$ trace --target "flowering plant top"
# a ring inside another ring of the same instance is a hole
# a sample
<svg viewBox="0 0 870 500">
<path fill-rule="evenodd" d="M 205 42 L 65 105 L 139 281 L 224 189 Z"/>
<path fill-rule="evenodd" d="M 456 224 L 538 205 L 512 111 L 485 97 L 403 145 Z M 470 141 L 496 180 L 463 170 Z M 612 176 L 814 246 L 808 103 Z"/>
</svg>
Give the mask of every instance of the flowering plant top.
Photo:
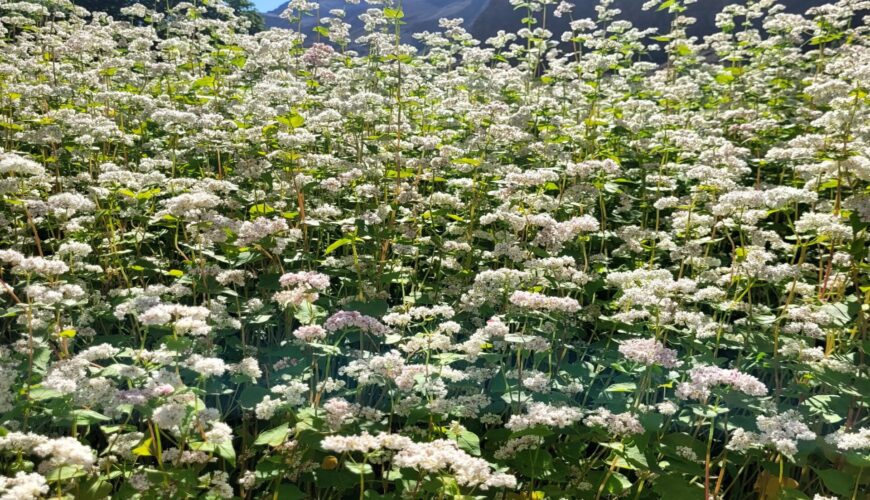
<svg viewBox="0 0 870 500">
<path fill-rule="evenodd" d="M 372 1 L 358 21 L 309 1 L 290 1 L 286 19 L 314 18 L 314 32 L 277 29 L 248 35 L 245 20 L 219 1 L 170 2 L 158 12 L 136 3 L 117 18 L 87 11 L 64 0 L 0 2 L 0 498 L 662 498 L 865 498 L 870 485 L 870 420 L 866 358 L 870 303 L 870 47 L 865 0 L 846 0 L 794 14 L 772 0 L 729 5 L 715 18 L 719 32 L 701 39 L 687 35 L 689 0 L 650 0 L 644 7 L 672 14 L 670 29 L 661 33 L 631 27 L 610 0 L 601 1 L 594 19 L 575 18 L 570 2 L 510 0 L 525 15 L 522 27 L 478 42 L 454 19 L 443 19 L 436 31 L 417 34 L 418 47 L 401 42 L 406 13 L 399 1 Z M 552 16 L 570 19 L 568 32 L 551 33 Z"/>
</svg>

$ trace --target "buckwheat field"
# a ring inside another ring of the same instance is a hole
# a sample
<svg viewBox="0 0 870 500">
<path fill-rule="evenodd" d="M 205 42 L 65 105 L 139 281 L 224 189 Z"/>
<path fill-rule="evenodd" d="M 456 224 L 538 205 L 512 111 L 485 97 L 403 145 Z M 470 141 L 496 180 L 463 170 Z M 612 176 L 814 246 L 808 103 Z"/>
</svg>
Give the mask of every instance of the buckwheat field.
<svg viewBox="0 0 870 500">
<path fill-rule="evenodd" d="M 248 34 L 247 21 L 218 0 L 171 1 L 159 13 L 136 3 L 115 18 L 59 0 L 0 3 L 0 499 L 657 499 L 868 499 L 870 490 L 870 381 L 865 354 L 870 348 L 870 36 L 867 0 L 843 0 L 795 15 L 773 0 L 730 5 L 716 16 L 717 34 L 688 37 L 687 0 L 650 0 L 642 7 L 670 13 L 670 30 L 636 29 L 603 0 L 594 19 L 574 19 L 570 2 L 510 0 L 526 16 L 515 30 L 478 42 L 456 20 L 442 19 L 438 32 L 404 34 L 402 3 L 373 0 L 360 20 L 293 0 L 284 15 L 293 25 L 319 15 L 314 31 L 277 29 Z M 546 28 L 553 18 L 570 18 L 570 31 L 555 34 Z"/>
</svg>

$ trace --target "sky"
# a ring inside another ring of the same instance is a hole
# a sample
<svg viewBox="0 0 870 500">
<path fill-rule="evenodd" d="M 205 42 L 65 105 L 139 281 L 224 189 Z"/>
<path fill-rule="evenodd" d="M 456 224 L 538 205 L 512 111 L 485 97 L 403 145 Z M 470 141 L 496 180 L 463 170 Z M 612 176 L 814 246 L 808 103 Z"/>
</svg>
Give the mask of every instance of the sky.
<svg viewBox="0 0 870 500">
<path fill-rule="evenodd" d="M 254 3 L 258 11 L 265 12 L 269 11 L 274 9 L 286 1 L 287 0 L 254 0 Z"/>
</svg>

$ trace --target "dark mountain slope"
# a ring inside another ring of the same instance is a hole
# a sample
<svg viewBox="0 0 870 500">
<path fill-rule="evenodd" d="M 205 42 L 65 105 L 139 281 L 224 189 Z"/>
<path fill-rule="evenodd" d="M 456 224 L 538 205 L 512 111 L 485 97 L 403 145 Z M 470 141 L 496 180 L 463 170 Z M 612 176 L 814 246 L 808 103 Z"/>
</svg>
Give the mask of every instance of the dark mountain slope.
<svg viewBox="0 0 870 500">
<path fill-rule="evenodd" d="M 403 30 L 406 34 L 437 30 L 439 18 L 463 18 L 469 23 L 480 17 L 489 5 L 489 0 L 404 0 L 403 5 L 403 10 L 405 14 Z M 355 27 L 359 24 L 357 17 L 373 6 L 367 4 L 363 1 L 358 5 L 347 4 L 342 0 L 322 0 L 320 4 L 320 16 L 324 17 L 329 16 L 329 10 L 337 8 L 345 9 L 348 22 Z M 265 14 L 267 26 L 290 27 L 286 20 L 279 18 L 280 14 L 287 8 L 285 4 Z M 316 16 L 308 16 L 303 19 L 303 29 L 310 29 L 316 23 Z"/>
<path fill-rule="evenodd" d="M 522 26 L 521 20 L 525 15 L 525 10 L 514 10 L 508 0 L 404 0 L 403 5 L 406 25 L 402 27 L 406 42 L 413 44 L 412 33 L 438 30 L 438 18 L 464 18 L 466 28 L 477 39 L 483 41 L 494 35 L 500 30 L 515 31 Z M 641 28 L 654 27 L 666 33 L 672 16 L 666 12 L 644 11 L 640 8 L 645 0 L 616 0 L 613 7 L 623 11 L 619 17 Z M 702 0 L 689 6 L 686 15 L 697 18 L 697 23 L 688 29 L 690 35 L 703 36 L 716 32 L 715 16 L 727 5 L 741 2 L 738 0 Z M 357 17 L 373 6 L 361 1 L 359 5 L 346 4 L 344 0 L 321 0 L 319 16 L 328 16 L 329 9 L 342 8 L 346 10 L 348 22 L 354 26 L 353 37 L 360 34 Z M 809 8 L 831 2 L 828 0 L 782 0 L 788 12 L 804 14 Z M 596 18 L 595 8 L 598 0 L 576 0 L 573 19 Z M 289 23 L 278 16 L 287 8 L 285 4 L 264 15 L 267 27 L 290 27 Z M 568 29 L 569 17 L 555 18 L 549 15 L 547 28 L 558 35 Z M 308 16 L 303 21 L 303 30 L 308 31 L 315 25 L 317 16 Z"/>
<path fill-rule="evenodd" d="M 525 10 L 514 10 L 507 0 L 488 0 L 486 9 L 475 19 L 471 22 L 469 30 L 476 38 L 483 40 L 496 34 L 498 30 L 514 30 L 521 24 L 521 20 L 525 15 Z M 629 21 L 635 26 L 642 28 L 657 27 L 661 31 L 667 31 L 672 15 L 666 12 L 646 11 L 641 10 L 644 0 L 616 0 L 613 7 L 622 11 L 619 18 Z M 725 6 L 741 2 L 738 0 L 702 0 L 689 6 L 685 14 L 698 20 L 688 31 L 690 35 L 703 36 L 716 32 L 715 17 Z M 787 12 L 804 13 L 809 8 L 831 2 L 824 0 L 786 0 L 780 3 L 786 6 Z M 572 15 L 574 19 L 596 18 L 595 7 L 598 1 L 578 0 Z M 558 34 L 568 29 L 569 18 L 565 17 L 558 19 L 551 16 L 548 21 L 548 29 Z"/>
</svg>

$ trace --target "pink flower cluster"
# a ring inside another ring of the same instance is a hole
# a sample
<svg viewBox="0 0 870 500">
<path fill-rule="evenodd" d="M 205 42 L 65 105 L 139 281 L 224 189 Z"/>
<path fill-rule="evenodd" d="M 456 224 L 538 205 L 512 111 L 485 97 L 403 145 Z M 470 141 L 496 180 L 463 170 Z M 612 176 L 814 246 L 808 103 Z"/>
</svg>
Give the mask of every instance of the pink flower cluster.
<svg viewBox="0 0 870 500">
<path fill-rule="evenodd" d="M 324 327 L 330 332 L 334 332 L 346 328 L 357 328 L 364 332 L 379 336 L 386 334 L 389 330 L 387 327 L 375 318 L 367 315 L 364 315 L 356 311 L 349 311 L 343 310 L 335 313 L 326 320 Z"/>
<path fill-rule="evenodd" d="M 701 400 L 706 398 L 710 395 L 712 387 L 718 385 L 727 385 L 750 396 L 765 396 L 768 391 L 766 386 L 754 376 L 743 373 L 735 369 L 725 369 L 710 365 L 702 365 L 689 371 L 690 381 L 679 383 L 675 393 L 680 399 L 694 399 Z"/>
<path fill-rule="evenodd" d="M 308 325 L 306 326 L 302 326 L 296 329 L 293 334 L 296 338 L 304 342 L 313 342 L 324 339 L 327 333 L 320 325 Z"/>
<path fill-rule="evenodd" d="M 281 286 L 289 289 L 277 293 L 273 295 L 273 300 L 278 303 L 281 307 L 286 307 L 290 306 L 297 307 L 305 302 L 312 303 L 319 299 L 319 291 L 326 290 L 329 286 L 329 276 L 315 272 L 303 271 L 294 273 L 286 273 L 279 278 L 279 282 Z"/>
<path fill-rule="evenodd" d="M 279 279 L 280 285 L 285 288 L 296 287 L 304 287 L 315 290 L 322 291 L 329 287 L 330 281 L 328 276 L 318 272 L 302 271 L 300 272 L 283 274 Z"/>
<path fill-rule="evenodd" d="M 627 359 L 647 366 L 658 365 L 668 368 L 674 368 L 679 366 L 683 363 L 677 359 L 677 351 L 666 347 L 655 339 L 651 338 L 647 339 L 632 339 L 622 342 L 617 350 Z"/>
</svg>

